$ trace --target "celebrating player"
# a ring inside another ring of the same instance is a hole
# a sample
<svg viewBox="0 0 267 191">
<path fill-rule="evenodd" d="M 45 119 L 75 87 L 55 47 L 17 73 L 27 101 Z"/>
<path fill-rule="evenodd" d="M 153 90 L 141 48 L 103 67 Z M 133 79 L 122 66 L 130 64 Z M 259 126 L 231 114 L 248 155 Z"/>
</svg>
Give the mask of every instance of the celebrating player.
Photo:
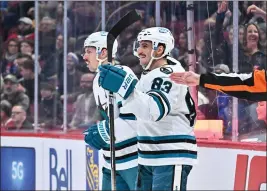
<svg viewBox="0 0 267 191">
<path fill-rule="evenodd" d="M 115 146 L 116 152 L 115 151 L 116 165 L 116 190 L 134 190 L 135 186 L 135 181 L 137 174 L 137 149 L 136 126 L 134 120 L 126 120 L 124 115 L 118 116 L 118 107 L 115 107 L 115 116 L 119 117 L 115 120 L 115 132 L 116 142 Z M 104 163 L 102 183 L 102 190 L 111 190 L 111 182 L 110 157 L 111 157 L 109 141 L 109 132 L 107 112 L 108 102 L 108 92 L 98 85 L 99 74 L 97 73 L 93 83 L 93 92 L 95 97 L 96 103 L 100 109 L 101 113 L 105 120 L 101 121 L 90 127 L 84 132 L 85 136 L 85 142 L 91 146 L 98 150 L 102 149 L 104 156 Z M 107 32 L 102 31 L 91 34 L 84 42 L 84 51 L 83 58 L 91 71 L 96 72 L 99 65 L 103 65 L 107 63 Z M 115 41 L 112 54 L 113 58 L 115 57 L 117 50 L 117 41 Z M 120 96 L 115 95 L 116 102 L 122 100 Z"/>
<path fill-rule="evenodd" d="M 249 74 L 239 74 L 235 73 L 225 74 L 217 74 L 211 73 L 203 74 L 199 75 L 191 71 L 187 72 L 171 73 L 170 77 L 173 81 L 179 84 L 184 84 L 190 86 L 194 86 L 199 85 L 203 87 L 215 90 L 222 91 L 225 93 L 238 98 L 245 99 L 253 101 L 267 101 L 267 75 L 266 71 L 262 70 L 256 70 Z"/>
<path fill-rule="evenodd" d="M 197 158 L 197 150 L 196 139 L 193 131 L 196 115 L 195 107 L 187 86 L 175 84 L 169 79 L 169 75 L 174 72 L 183 72 L 184 70 L 180 63 L 176 60 L 168 56 L 170 52 L 174 47 L 174 38 L 169 29 L 158 27 L 144 29 L 138 34 L 135 53 L 140 59 L 140 63 L 145 70 L 136 86 L 134 82 L 134 73 L 124 68 L 108 65 L 99 66 L 100 73 L 99 84 L 105 89 L 117 93 L 125 99 L 121 103 L 120 113 L 136 116 L 138 123 L 137 129 L 138 145 L 138 174 L 136 188 L 138 190 L 186 190 L 187 178 Z"/>
</svg>

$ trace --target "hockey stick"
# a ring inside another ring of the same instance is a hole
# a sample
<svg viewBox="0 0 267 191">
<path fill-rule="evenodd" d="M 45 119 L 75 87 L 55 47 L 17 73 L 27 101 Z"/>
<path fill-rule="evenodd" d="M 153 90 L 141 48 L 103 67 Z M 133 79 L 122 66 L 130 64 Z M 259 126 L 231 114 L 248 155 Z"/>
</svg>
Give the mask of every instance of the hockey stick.
<svg viewBox="0 0 267 191">
<path fill-rule="evenodd" d="M 120 20 L 115 24 L 109 32 L 107 38 L 108 59 L 108 63 L 112 63 L 112 53 L 113 45 L 115 40 L 119 35 L 122 31 L 135 22 L 141 19 L 140 15 L 134 10 L 133 10 L 128 13 Z M 111 166 L 111 188 L 112 190 L 116 190 L 116 173 L 115 152 L 115 140 L 114 119 L 114 97 L 113 92 L 109 92 L 109 118 L 110 136 L 110 140 L 111 162 L 110 160 Z"/>
</svg>

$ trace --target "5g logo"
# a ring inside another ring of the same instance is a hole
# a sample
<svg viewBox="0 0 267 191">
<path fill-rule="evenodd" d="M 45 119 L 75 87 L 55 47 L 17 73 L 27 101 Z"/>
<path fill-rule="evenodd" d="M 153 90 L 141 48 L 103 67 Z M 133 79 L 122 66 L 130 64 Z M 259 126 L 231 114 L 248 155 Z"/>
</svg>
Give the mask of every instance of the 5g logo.
<svg viewBox="0 0 267 191">
<path fill-rule="evenodd" d="M 16 180 L 17 179 L 22 180 L 24 175 L 23 168 L 23 163 L 19 161 L 13 161 L 12 164 L 12 179 Z"/>
</svg>

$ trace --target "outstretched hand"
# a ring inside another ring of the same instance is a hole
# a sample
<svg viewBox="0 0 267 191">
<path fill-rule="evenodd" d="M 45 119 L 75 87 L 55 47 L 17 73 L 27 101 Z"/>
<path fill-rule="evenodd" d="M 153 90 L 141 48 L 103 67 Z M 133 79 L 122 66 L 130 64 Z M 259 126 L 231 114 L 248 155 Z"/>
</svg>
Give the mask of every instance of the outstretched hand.
<svg viewBox="0 0 267 191">
<path fill-rule="evenodd" d="M 195 86 L 199 85 L 200 81 L 200 75 L 190 71 L 188 72 L 179 72 L 173 73 L 170 75 L 170 79 L 175 82 L 175 83 L 180 84 L 191 86 Z"/>
<path fill-rule="evenodd" d="M 252 13 L 257 16 L 259 16 L 263 18 L 264 19 L 266 19 L 266 12 L 255 5 L 252 5 L 248 7 L 247 10 L 247 14 Z"/>
</svg>

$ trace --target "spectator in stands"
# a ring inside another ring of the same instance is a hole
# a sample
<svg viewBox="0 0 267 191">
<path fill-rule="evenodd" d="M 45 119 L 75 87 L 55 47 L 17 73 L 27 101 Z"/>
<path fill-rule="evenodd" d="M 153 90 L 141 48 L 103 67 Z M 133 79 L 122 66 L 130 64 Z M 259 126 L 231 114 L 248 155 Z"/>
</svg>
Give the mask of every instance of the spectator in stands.
<svg viewBox="0 0 267 191">
<path fill-rule="evenodd" d="M 244 37 L 244 48 L 243 50 L 239 52 L 239 72 L 250 72 L 254 70 L 255 69 L 266 69 L 266 60 L 267 58 L 262 49 L 260 42 L 261 37 L 259 29 L 257 25 L 253 23 L 249 23 L 245 28 Z M 257 103 L 250 102 L 245 100 L 240 100 L 238 101 L 239 105 L 238 104 L 239 112 L 239 132 L 240 134 L 245 133 L 252 131 L 259 126 L 255 122 L 257 119 L 256 111 Z"/>
<path fill-rule="evenodd" d="M 76 27 L 72 27 L 73 31 L 72 34 L 76 34 L 76 36 L 84 35 L 86 34 L 87 35 L 93 32 L 95 29 L 100 20 L 99 19 L 96 14 L 98 12 L 94 11 L 97 10 L 99 5 L 97 2 L 93 1 L 74 1 L 72 4 L 71 10 L 70 13 L 70 20 L 72 21 L 71 25 Z M 87 22 L 90 21 L 89 23 Z"/>
<path fill-rule="evenodd" d="M 261 37 L 261 33 L 258 27 L 255 23 L 250 23 L 245 27 L 244 38 L 244 50 L 239 56 L 239 68 L 239 72 L 250 72 L 254 69 L 256 68 L 261 69 L 265 69 L 266 59 L 265 50 L 262 49 L 261 43 L 262 39 Z M 246 13 L 249 14 L 247 15 L 252 14 L 260 17 L 266 22 L 267 18 L 266 16 L 266 12 L 255 5 L 250 5 L 247 9 Z"/>
<path fill-rule="evenodd" d="M 240 140 L 242 141 L 259 142 L 266 142 L 266 137 L 267 123 L 266 106 L 266 101 L 261 101 L 263 102 L 258 102 L 257 111 L 257 116 L 259 121 L 257 121 L 258 126 L 254 128 L 250 131 L 245 134 L 244 134 L 240 136 Z"/>
<path fill-rule="evenodd" d="M 19 79 L 22 77 L 21 74 L 21 69 L 20 69 L 22 65 L 24 62 L 24 61 L 28 60 L 32 60 L 32 57 L 30 55 L 26 54 L 19 53 L 17 57 L 14 62 L 14 63 L 17 68 L 16 67 L 16 71 L 14 75 Z"/>
<path fill-rule="evenodd" d="M 8 37 L 8 39 L 16 38 L 17 39 L 20 41 L 26 39 L 34 40 L 34 33 L 33 22 L 30 18 L 26 17 L 21 17 L 19 20 L 17 27 L 15 30 L 16 31 L 12 31 L 8 32 L 11 34 Z"/>
<path fill-rule="evenodd" d="M 22 54 L 26 54 L 31 56 L 33 55 L 34 47 L 34 42 L 31 40 L 22 40 L 20 43 L 20 51 Z"/>
<path fill-rule="evenodd" d="M 79 64 L 79 60 L 76 54 L 69 52 L 67 56 L 67 100 L 72 103 L 73 102 L 77 99 L 78 94 L 80 94 L 79 89 L 80 81 L 82 74 L 79 70 L 76 70 L 76 66 Z M 59 82 L 59 91 L 62 100 L 66 97 L 64 94 L 63 96 L 64 90 L 64 80 L 63 75 L 59 75 L 61 76 L 61 78 Z"/>
<path fill-rule="evenodd" d="M 25 91 L 28 96 L 30 100 L 30 104 L 33 104 L 34 102 L 34 94 L 35 90 L 34 85 L 35 76 L 34 71 L 34 61 L 31 59 L 26 59 L 22 64 L 20 70 L 22 77 L 22 81 L 21 79 L 20 83 L 25 90 Z M 41 79 L 39 77 L 38 82 L 40 84 Z M 40 93 L 37 94 L 40 96 Z M 39 96 L 39 100 L 40 102 L 40 98 Z"/>
<path fill-rule="evenodd" d="M 41 101 L 39 109 L 39 120 L 40 128 L 52 128 L 62 124 L 63 114 L 62 115 L 63 109 L 61 102 L 53 85 L 45 82 L 44 82 L 42 83 L 41 84 L 41 89 L 40 87 L 41 93 Z"/>
<path fill-rule="evenodd" d="M 64 41 L 63 36 L 62 34 L 58 34 L 56 40 L 56 50 L 64 51 L 63 50 L 64 47 L 63 46 L 63 39 Z"/>
<path fill-rule="evenodd" d="M 240 25 L 238 30 L 239 34 L 238 39 L 239 45 L 240 47 L 238 48 L 243 48 L 244 44 L 244 33 L 245 27 L 242 25 Z M 228 33 L 229 41 L 229 46 L 231 47 L 233 44 L 233 26 L 230 26 L 229 29 L 229 35 Z"/>
<path fill-rule="evenodd" d="M 59 2 L 57 6 L 56 13 L 56 35 L 63 34 L 64 32 L 63 24 L 64 18 L 63 20 L 64 13 L 63 15 L 64 11 L 64 4 L 61 2 Z M 67 16 L 67 32 L 68 36 L 72 36 L 72 27 L 70 19 Z"/>
<path fill-rule="evenodd" d="M 218 2 L 218 6 L 217 11 L 215 15 L 215 28 L 210 30 L 210 26 L 206 26 L 206 30 L 204 34 L 204 49 L 201 56 L 201 64 L 206 68 L 208 72 L 212 72 L 212 67 L 213 69 L 216 64 L 218 64 L 222 63 L 228 66 L 231 71 L 232 69 L 231 54 L 232 56 L 231 50 L 227 42 L 224 38 L 224 34 L 223 33 L 225 28 L 229 23 L 225 21 L 229 19 L 230 18 L 226 19 L 227 15 L 231 15 L 231 13 L 229 9 L 228 8 L 228 3 L 224 1 L 222 2 Z M 228 24 L 225 24 L 225 22 L 228 23 Z"/>
<path fill-rule="evenodd" d="M 239 72 L 250 72 L 254 70 L 255 69 L 265 69 L 266 57 L 266 56 L 262 50 L 262 47 L 260 43 L 261 38 L 259 29 L 257 25 L 252 23 L 250 23 L 245 27 L 244 38 L 244 51 L 241 51 L 239 57 Z"/>
<path fill-rule="evenodd" d="M 222 8 L 225 10 L 223 11 L 225 16 L 223 19 L 222 24 L 222 26 L 224 29 L 228 27 L 226 26 L 229 26 L 231 22 L 232 13 L 229 8 L 229 4 L 228 1 L 218 1 L 217 4 L 217 8 L 218 8 L 217 10 L 214 14 L 213 13 L 211 17 L 206 20 L 205 20 L 204 24 L 206 27 L 210 25 L 213 27 L 214 27 L 217 21 L 216 17 L 218 17 L 218 15 L 223 12 L 221 12 Z"/>
<path fill-rule="evenodd" d="M 48 15 L 54 18 L 56 12 L 56 8 L 58 4 L 58 2 L 56 1 L 40 1 L 39 4 L 39 10 L 40 18 L 44 18 L 43 17 Z M 68 5 L 73 3 L 71 2 L 69 2 Z"/>
<path fill-rule="evenodd" d="M 45 32 L 47 33 L 42 32 L 44 36 L 42 41 L 40 54 L 41 54 L 40 59 L 43 64 L 42 63 L 42 68 L 41 75 L 43 80 L 54 82 L 62 76 L 58 76 L 58 74 L 62 74 L 63 72 L 63 36 L 62 34 L 58 35 L 55 39 L 52 39 L 54 34 L 54 29 L 50 29 L 53 31 Z M 50 41 L 52 42 L 46 42 L 46 39 Z"/>
<path fill-rule="evenodd" d="M 28 121 L 27 118 L 26 110 L 23 106 L 19 105 L 14 105 L 12 109 L 12 115 L 11 113 L 12 122 L 8 124 L 7 123 L 6 130 L 33 130 L 33 124 Z"/>
<path fill-rule="evenodd" d="M 41 64 L 42 66 L 42 70 L 41 72 L 42 78 L 53 83 L 57 83 L 56 80 L 57 80 L 58 64 L 59 63 L 64 62 L 62 61 L 57 62 L 57 59 L 55 55 L 56 50 L 55 41 L 56 43 L 56 38 L 55 21 L 49 16 L 45 16 L 41 19 L 39 27 L 39 51 L 40 59 L 43 64 Z"/>
<path fill-rule="evenodd" d="M 4 79 L 4 87 L 3 92 L 1 96 L 1 100 L 7 100 L 12 106 L 19 105 L 23 106 L 26 110 L 29 108 L 29 97 L 22 91 L 17 87 L 19 87 L 19 83 L 17 79 L 14 75 L 8 74 Z"/>
<path fill-rule="evenodd" d="M 95 98 L 92 91 L 93 84 L 93 80 L 95 76 L 95 74 L 90 73 L 82 75 L 80 83 L 81 88 L 83 92 L 83 94 L 79 95 L 75 104 L 75 113 L 70 124 L 69 125 L 72 129 L 76 129 L 84 124 L 88 127 L 88 124 L 93 124 L 100 120 L 100 114 L 95 103 Z M 96 99 L 100 99 L 98 98 L 96 98 Z"/>
<path fill-rule="evenodd" d="M 17 58 L 19 49 L 18 46 L 19 44 L 17 40 L 15 39 L 11 39 L 7 41 L 6 46 L 7 44 L 6 51 L 3 56 L 3 59 L 1 61 L 1 72 L 3 75 L 4 76 L 8 74 L 16 74 L 17 68 L 17 67 L 14 63 L 15 59 Z"/>
<path fill-rule="evenodd" d="M 48 55 L 52 54 L 55 50 L 56 33 L 55 30 L 55 21 L 51 18 L 48 16 L 46 16 L 42 18 L 41 19 L 39 27 L 39 42 L 40 54 L 42 55 L 46 53 Z"/>
<path fill-rule="evenodd" d="M 202 63 L 202 57 L 205 45 L 205 42 L 203 38 L 201 38 L 197 41 L 196 46 L 196 57 L 197 61 L 199 64 L 197 65 L 196 72 L 199 73 L 205 73 L 206 71 L 206 67 L 205 69 L 201 63 Z"/>
<path fill-rule="evenodd" d="M 246 23 L 255 23 L 260 24 L 264 22 L 264 17 L 263 19 L 262 15 L 258 14 L 253 14 L 249 13 L 247 14 L 248 16 L 247 20 L 248 22 Z M 267 11 L 266 10 L 266 2 L 264 1 L 260 1 L 256 3 L 254 2 L 252 3 L 254 4 L 250 6 L 258 6 L 259 9 Z"/>
<path fill-rule="evenodd" d="M 8 101 L 4 100 L 3 99 L 0 103 L 0 120 L 1 118 L 0 122 L 1 120 L 0 126 L 1 128 L 5 128 L 7 124 L 11 121 L 11 111 L 12 107 L 10 103 Z"/>
</svg>

